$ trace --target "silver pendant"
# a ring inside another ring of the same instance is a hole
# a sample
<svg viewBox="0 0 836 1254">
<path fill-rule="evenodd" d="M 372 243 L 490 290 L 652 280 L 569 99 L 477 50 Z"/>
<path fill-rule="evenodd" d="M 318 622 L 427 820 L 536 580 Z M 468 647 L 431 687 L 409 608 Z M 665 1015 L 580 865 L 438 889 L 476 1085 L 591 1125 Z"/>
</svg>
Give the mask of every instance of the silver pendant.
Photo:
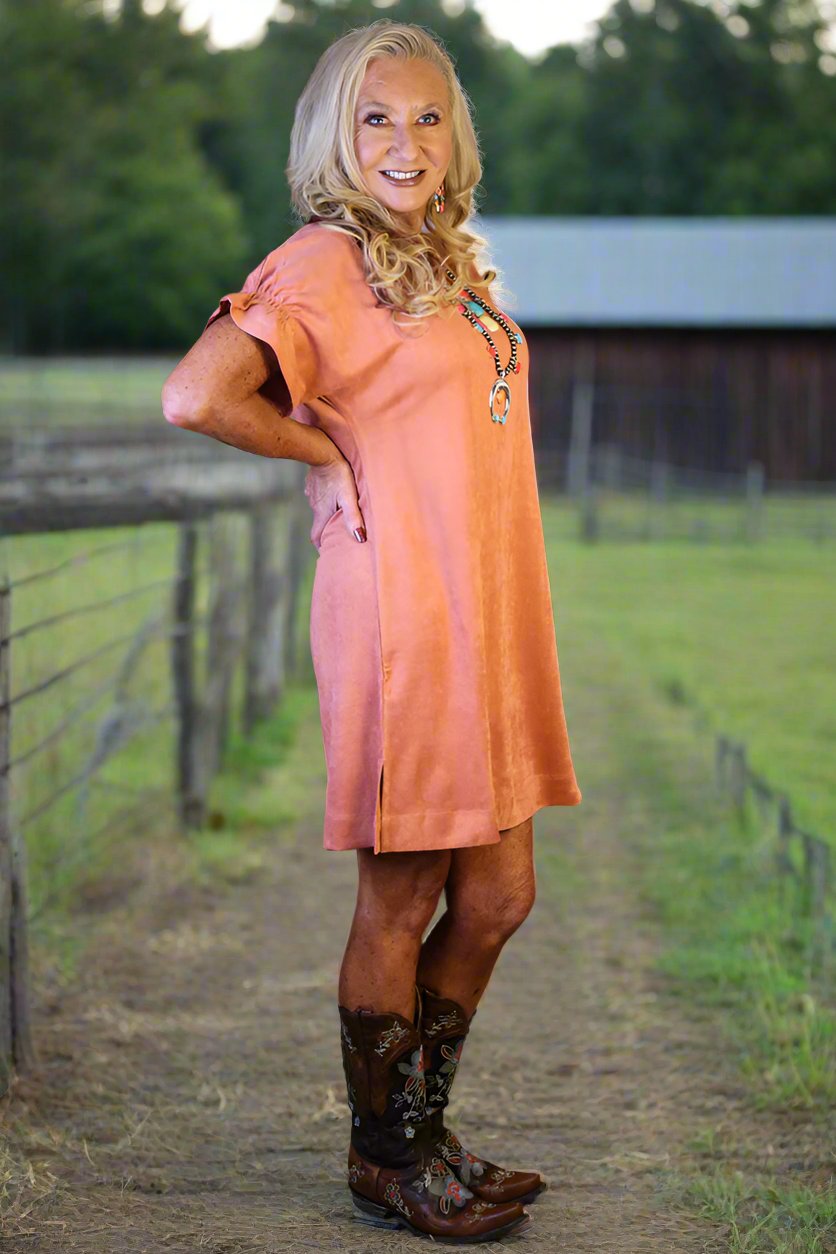
<svg viewBox="0 0 836 1254">
<path fill-rule="evenodd" d="M 504 424 L 510 411 L 511 399 L 511 395 L 509 386 L 504 378 L 498 378 L 494 383 L 491 389 L 489 404 L 492 421 Z M 494 406 L 497 395 L 500 391 L 504 392 L 504 411 L 500 414 L 494 412 Z"/>
</svg>

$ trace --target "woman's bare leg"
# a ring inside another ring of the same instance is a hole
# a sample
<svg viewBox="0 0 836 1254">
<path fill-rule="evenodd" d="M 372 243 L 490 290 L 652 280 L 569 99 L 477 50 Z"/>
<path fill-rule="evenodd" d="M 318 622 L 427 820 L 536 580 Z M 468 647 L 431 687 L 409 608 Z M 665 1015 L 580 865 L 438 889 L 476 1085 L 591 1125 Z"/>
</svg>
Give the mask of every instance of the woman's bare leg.
<svg viewBox="0 0 836 1254">
<path fill-rule="evenodd" d="M 349 1010 L 364 1009 L 382 1013 L 397 1012 L 412 1020 L 415 1008 L 414 987 L 422 937 L 435 912 L 451 863 L 451 850 L 374 853 L 372 849 L 358 849 L 358 890 L 356 908 L 339 975 L 339 1002 Z"/>
<path fill-rule="evenodd" d="M 471 1015 L 487 986 L 501 948 L 529 914 L 535 899 L 536 881 L 533 857 L 533 821 L 531 817 L 514 827 L 502 830 L 499 844 L 453 849 L 445 889 L 446 909 L 423 944 L 419 955 L 417 979 L 433 993 L 456 1001 Z"/>
</svg>

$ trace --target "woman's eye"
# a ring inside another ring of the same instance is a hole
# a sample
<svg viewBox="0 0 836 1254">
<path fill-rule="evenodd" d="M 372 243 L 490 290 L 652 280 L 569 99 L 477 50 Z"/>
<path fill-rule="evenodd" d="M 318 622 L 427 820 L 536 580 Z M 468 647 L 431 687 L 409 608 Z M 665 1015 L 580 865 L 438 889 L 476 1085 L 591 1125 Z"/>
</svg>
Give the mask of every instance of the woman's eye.
<svg viewBox="0 0 836 1254">
<path fill-rule="evenodd" d="M 383 118 L 385 121 L 385 115 L 376 114 L 366 116 L 365 122 L 375 125 L 375 119 Z M 431 118 L 435 122 L 440 122 L 440 115 L 432 111 L 420 116 L 423 118 Z"/>
</svg>

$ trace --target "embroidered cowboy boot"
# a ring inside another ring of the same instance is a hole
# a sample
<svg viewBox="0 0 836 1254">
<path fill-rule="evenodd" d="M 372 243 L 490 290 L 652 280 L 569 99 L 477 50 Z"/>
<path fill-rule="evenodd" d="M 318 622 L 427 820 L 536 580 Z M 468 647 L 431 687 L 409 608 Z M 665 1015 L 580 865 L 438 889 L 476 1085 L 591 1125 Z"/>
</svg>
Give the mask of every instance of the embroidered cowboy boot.
<svg viewBox="0 0 836 1254">
<path fill-rule="evenodd" d="M 527 1225 L 531 1218 L 518 1202 L 496 1203 L 474 1196 L 435 1151 L 429 1139 L 422 1046 L 418 1027 L 399 1013 L 379 1013 L 358 1009 L 352 1012 L 340 1004 L 342 1058 L 352 1119 L 347 1178 L 358 1218 L 378 1227 L 401 1228 L 442 1241 L 472 1242 L 490 1240 Z"/>
<path fill-rule="evenodd" d="M 530 1202 L 548 1187 L 546 1180 L 537 1172 L 504 1169 L 465 1150 L 454 1133 L 445 1127 L 444 1114 L 464 1043 L 476 1011 L 469 1018 L 464 1008 L 455 1001 L 437 996 L 423 986 L 418 984 L 421 1009 L 420 1026 L 425 1059 L 426 1104 L 430 1128 L 430 1139 L 436 1152 L 455 1173 L 461 1182 L 480 1199 L 495 1202 L 511 1201 Z"/>
</svg>

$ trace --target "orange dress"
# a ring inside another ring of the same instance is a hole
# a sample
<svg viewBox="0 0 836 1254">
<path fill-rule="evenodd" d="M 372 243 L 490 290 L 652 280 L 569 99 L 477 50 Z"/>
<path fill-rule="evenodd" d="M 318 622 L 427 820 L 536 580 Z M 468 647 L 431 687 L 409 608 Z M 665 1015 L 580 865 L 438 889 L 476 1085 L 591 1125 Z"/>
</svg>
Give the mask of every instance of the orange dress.
<svg viewBox="0 0 836 1254">
<path fill-rule="evenodd" d="M 291 398 L 283 412 L 325 431 L 352 465 L 368 539 L 358 544 L 337 510 L 325 524 L 316 561 L 310 626 L 327 770 L 324 847 L 334 851 L 368 846 L 377 852 L 441 849 L 497 843 L 501 833 L 545 806 L 578 804 L 582 795 L 574 773 L 564 713 L 528 406 L 528 347 L 523 336 L 518 346 L 519 373 L 507 376 L 513 401 L 505 424 L 491 420 L 489 392 L 497 374 L 487 341 L 456 307 L 400 329 L 366 282 L 358 244 L 340 229 L 313 221 L 267 255 L 238 291 L 224 296 L 206 324 L 228 311 L 239 328 L 271 345 L 276 354 Z M 506 334 L 492 334 L 504 366 L 511 352 Z"/>
</svg>

